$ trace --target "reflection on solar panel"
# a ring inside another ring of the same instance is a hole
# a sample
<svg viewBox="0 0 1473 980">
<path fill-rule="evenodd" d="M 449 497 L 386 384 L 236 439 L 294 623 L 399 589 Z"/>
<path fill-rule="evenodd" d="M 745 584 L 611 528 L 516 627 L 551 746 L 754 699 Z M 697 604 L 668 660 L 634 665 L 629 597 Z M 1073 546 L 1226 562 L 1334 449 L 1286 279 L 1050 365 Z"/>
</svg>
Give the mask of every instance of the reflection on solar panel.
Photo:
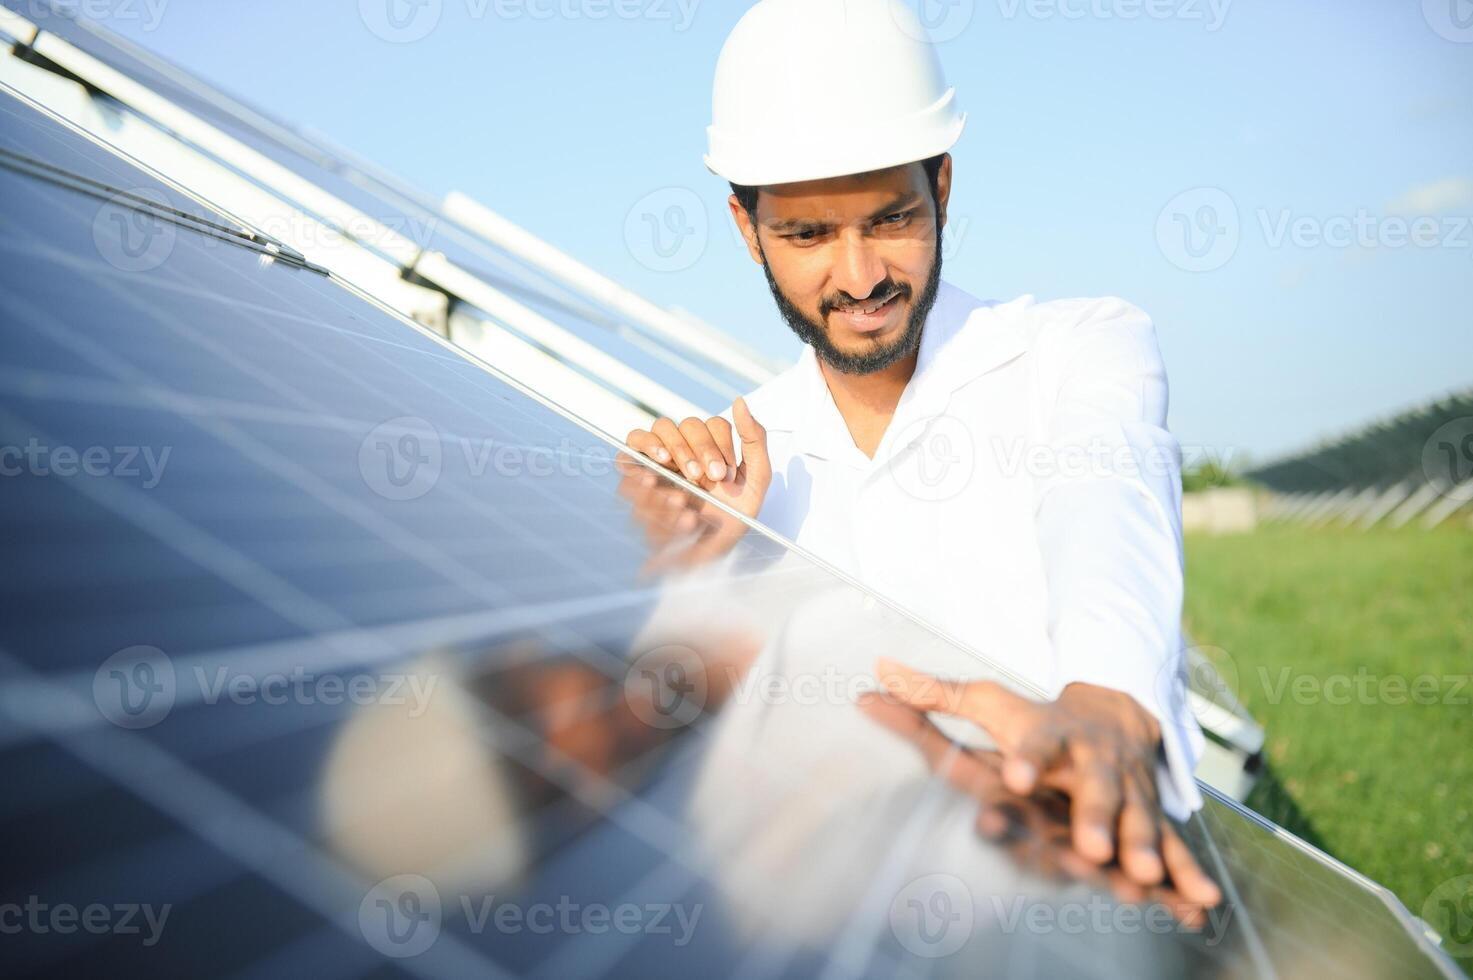
<svg viewBox="0 0 1473 980">
<path fill-rule="evenodd" d="M 646 471 L 561 410 L 318 268 L 286 256 L 12 96 L 0 94 L 0 323 L 0 425 L 4 619 L 0 621 L 1 920 L 7 974 L 549 976 L 1439 976 L 1453 969 L 1386 893 L 1217 797 L 1186 828 L 1191 845 L 1228 895 L 1216 910 L 1190 909 L 1165 887 L 1145 894 L 1069 860 L 1060 804 L 1007 797 L 984 751 L 965 751 L 885 710 L 854 703 L 878 654 L 900 650 L 921 668 L 1012 683 L 988 664 L 758 529 L 689 496 L 700 523 L 672 541 L 649 540 L 630 512 Z M 974 825 L 979 803 L 1009 807 L 1013 829 L 988 839 Z M 737 543 L 721 560 L 689 568 L 675 559 L 716 538 Z M 962 757 L 977 769 L 962 785 L 936 775 Z"/>
</svg>

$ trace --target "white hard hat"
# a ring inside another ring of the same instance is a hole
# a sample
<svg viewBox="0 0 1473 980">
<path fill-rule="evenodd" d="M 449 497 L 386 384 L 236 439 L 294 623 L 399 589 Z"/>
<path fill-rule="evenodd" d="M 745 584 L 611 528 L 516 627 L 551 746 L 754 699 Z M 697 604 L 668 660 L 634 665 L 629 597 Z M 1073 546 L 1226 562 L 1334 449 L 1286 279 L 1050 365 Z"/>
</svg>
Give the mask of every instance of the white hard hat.
<svg viewBox="0 0 1473 980">
<path fill-rule="evenodd" d="M 949 150 L 960 136 L 965 122 L 953 89 L 947 86 L 936 52 L 914 12 L 901 0 L 761 0 L 742 17 L 724 44 L 716 69 L 706 167 L 733 183 L 758 186 L 862 173 L 929 158 Z"/>
</svg>

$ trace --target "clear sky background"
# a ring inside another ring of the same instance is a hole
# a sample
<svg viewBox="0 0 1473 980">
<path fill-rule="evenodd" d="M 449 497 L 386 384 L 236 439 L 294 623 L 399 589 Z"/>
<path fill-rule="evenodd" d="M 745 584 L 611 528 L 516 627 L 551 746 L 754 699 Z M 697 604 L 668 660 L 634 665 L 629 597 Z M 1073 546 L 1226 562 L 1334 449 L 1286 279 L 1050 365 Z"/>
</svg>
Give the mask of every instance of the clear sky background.
<svg viewBox="0 0 1473 980">
<path fill-rule="evenodd" d="M 981 297 L 1123 295 L 1154 317 L 1172 379 L 1171 426 L 1183 443 L 1261 460 L 1473 381 L 1473 3 L 1454 0 L 921 0 L 969 120 L 956 159 L 945 278 Z M 314 129 L 435 195 L 457 188 L 660 303 L 684 307 L 778 358 L 791 359 L 798 349 L 730 225 L 724 184 L 702 166 L 713 67 L 724 37 L 749 4 L 743 0 L 75 0 L 108 10 L 107 26 L 286 121 Z M 663 258 L 639 215 L 669 215 L 684 206 L 688 236 Z M 1419 245 L 1392 218 L 1425 216 Z M 814 58 L 843 58 L 844 51 L 816 48 Z"/>
</svg>

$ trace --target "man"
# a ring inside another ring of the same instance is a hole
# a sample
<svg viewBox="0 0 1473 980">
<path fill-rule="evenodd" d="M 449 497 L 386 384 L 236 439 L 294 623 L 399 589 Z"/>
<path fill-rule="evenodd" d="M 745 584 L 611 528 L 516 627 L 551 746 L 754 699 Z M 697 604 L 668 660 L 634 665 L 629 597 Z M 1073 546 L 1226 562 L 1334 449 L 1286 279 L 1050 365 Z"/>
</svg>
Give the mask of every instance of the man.
<svg viewBox="0 0 1473 980">
<path fill-rule="evenodd" d="M 1162 811 L 1181 817 L 1201 803 L 1191 773 L 1202 735 L 1167 689 L 1179 656 L 1182 578 L 1178 447 L 1165 428 L 1166 382 L 1151 322 L 1121 300 L 983 302 L 941 281 L 941 239 L 953 176 L 951 150 L 965 120 L 918 23 L 898 0 L 761 0 L 733 29 L 717 65 L 707 166 L 732 183 L 730 210 L 786 321 L 806 345 L 798 363 L 716 418 L 659 421 L 629 434 L 628 445 L 921 615 L 1055 698 L 1039 704 L 989 682 L 938 681 L 889 662 L 877 672 L 892 694 L 918 710 L 957 713 L 987 728 L 1004 755 L 1004 782 L 1017 794 L 1052 787 L 1070 795 L 1073 847 L 1094 863 L 1113 861 L 1140 884 L 1170 880 L 1189 899 L 1213 905 L 1220 897 Z"/>
</svg>

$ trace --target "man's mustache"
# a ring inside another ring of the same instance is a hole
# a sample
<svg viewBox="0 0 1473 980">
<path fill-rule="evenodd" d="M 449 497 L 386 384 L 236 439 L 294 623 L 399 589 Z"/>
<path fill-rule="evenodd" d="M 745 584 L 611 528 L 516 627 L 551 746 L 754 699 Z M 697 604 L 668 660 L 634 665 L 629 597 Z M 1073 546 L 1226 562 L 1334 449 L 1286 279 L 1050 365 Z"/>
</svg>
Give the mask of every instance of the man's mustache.
<svg viewBox="0 0 1473 980">
<path fill-rule="evenodd" d="M 908 300 L 912 294 L 911 286 L 904 284 L 898 284 L 887 278 L 870 291 L 865 298 L 857 298 L 841 290 L 836 294 L 822 299 L 819 306 L 820 317 L 826 317 L 837 306 L 862 304 L 877 296 L 886 296 L 893 292 L 902 300 Z"/>
</svg>

